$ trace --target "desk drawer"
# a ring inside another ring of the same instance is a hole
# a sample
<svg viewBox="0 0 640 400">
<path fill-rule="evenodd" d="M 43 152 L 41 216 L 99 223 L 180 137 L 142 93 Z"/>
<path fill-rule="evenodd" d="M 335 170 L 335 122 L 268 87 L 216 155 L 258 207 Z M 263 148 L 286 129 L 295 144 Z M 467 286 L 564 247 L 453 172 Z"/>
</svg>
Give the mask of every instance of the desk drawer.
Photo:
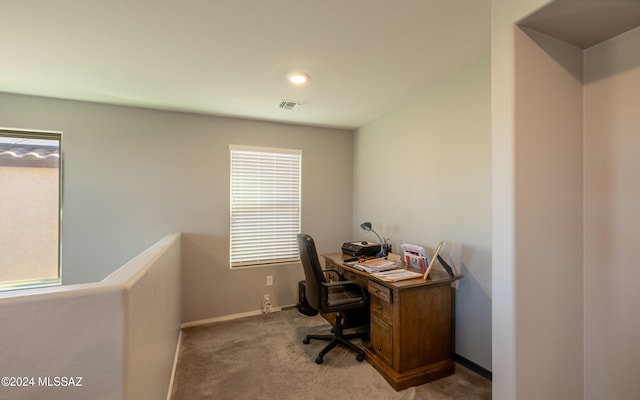
<svg viewBox="0 0 640 400">
<path fill-rule="evenodd" d="M 346 279 L 354 282 L 360 286 L 364 288 L 367 288 L 368 283 L 369 279 L 367 277 L 348 271 L 344 268 L 340 268 L 340 271 L 344 278 Z"/>
<path fill-rule="evenodd" d="M 391 291 L 390 288 L 384 286 L 370 280 L 368 283 L 368 290 L 371 295 L 377 297 L 383 301 L 388 303 L 392 303 Z"/>
<path fill-rule="evenodd" d="M 379 297 L 375 296 L 370 296 L 370 309 L 372 314 L 382 319 L 391 325 L 392 322 L 392 304 L 385 301 Z"/>
<path fill-rule="evenodd" d="M 375 353 L 390 366 L 392 365 L 392 357 L 393 353 L 392 348 L 392 330 L 390 325 L 374 315 L 372 315 L 370 323 L 370 344 Z"/>
</svg>

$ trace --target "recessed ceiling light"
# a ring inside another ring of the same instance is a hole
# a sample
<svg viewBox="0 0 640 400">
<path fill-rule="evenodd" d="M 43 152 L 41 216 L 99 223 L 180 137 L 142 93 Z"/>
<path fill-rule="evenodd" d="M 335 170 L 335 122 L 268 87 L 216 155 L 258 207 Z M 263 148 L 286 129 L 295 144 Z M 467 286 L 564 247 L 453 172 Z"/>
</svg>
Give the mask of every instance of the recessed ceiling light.
<svg viewBox="0 0 640 400">
<path fill-rule="evenodd" d="M 310 78 L 311 77 L 307 74 L 302 72 L 296 72 L 289 74 L 287 77 L 290 82 L 296 85 L 302 85 L 306 83 Z"/>
</svg>

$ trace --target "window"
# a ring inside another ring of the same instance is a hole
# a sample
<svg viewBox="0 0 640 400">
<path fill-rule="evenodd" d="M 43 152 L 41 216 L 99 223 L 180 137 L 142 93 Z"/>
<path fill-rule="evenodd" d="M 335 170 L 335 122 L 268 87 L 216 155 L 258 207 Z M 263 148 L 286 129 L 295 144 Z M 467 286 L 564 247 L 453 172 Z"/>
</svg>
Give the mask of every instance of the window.
<svg viewBox="0 0 640 400">
<path fill-rule="evenodd" d="M 230 220 L 230 265 L 234 267 L 292 262 L 299 260 L 296 237 L 300 231 L 301 221 L 301 150 L 260 148 L 230 145 L 231 171 L 230 200 L 231 209 Z"/>
<path fill-rule="evenodd" d="M 56 284 L 60 283 L 60 197 L 61 189 L 60 156 L 61 134 L 0 129 L 0 290 Z"/>
</svg>

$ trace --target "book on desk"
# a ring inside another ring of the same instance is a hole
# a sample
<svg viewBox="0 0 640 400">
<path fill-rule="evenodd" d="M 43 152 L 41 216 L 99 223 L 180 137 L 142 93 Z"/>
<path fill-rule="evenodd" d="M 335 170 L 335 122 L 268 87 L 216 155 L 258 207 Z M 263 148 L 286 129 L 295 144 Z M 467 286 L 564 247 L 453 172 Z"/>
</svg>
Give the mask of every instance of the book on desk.
<svg viewBox="0 0 640 400">
<path fill-rule="evenodd" d="M 404 269 L 395 269 L 386 271 L 370 273 L 375 277 L 384 281 L 392 282 L 404 280 L 409 279 L 422 278 L 424 274 Z"/>
<path fill-rule="evenodd" d="M 346 265 L 349 265 L 354 268 L 370 273 L 380 272 L 399 268 L 399 265 L 395 262 L 382 258 L 376 258 L 363 261 L 358 261 L 351 264 L 347 263 Z"/>
<path fill-rule="evenodd" d="M 401 263 L 388 260 L 381 258 L 364 261 L 351 263 L 350 266 L 352 267 L 369 273 L 373 276 L 382 280 L 391 282 L 422 277 L 422 274 L 404 269 L 401 267 Z"/>
</svg>

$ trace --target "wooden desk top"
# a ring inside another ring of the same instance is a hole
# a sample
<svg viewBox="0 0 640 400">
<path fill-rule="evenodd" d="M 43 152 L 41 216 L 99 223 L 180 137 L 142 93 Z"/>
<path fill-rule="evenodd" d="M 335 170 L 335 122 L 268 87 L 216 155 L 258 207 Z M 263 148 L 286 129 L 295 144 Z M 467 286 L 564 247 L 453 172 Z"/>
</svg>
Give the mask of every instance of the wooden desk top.
<svg viewBox="0 0 640 400">
<path fill-rule="evenodd" d="M 382 284 L 393 288 L 400 289 L 430 285 L 438 285 L 453 282 L 461 277 L 450 277 L 444 270 L 431 270 L 429 274 L 429 278 L 426 280 L 420 277 L 392 282 L 380 279 L 367 272 L 349 266 L 344 264 L 343 260 L 351 257 L 340 253 L 330 253 L 328 254 L 321 254 L 322 257 L 336 265 L 338 265 L 350 272 L 360 275 L 365 276 Z M 402 267 L 406 269 L 406 264 Z"/>
</svg>

